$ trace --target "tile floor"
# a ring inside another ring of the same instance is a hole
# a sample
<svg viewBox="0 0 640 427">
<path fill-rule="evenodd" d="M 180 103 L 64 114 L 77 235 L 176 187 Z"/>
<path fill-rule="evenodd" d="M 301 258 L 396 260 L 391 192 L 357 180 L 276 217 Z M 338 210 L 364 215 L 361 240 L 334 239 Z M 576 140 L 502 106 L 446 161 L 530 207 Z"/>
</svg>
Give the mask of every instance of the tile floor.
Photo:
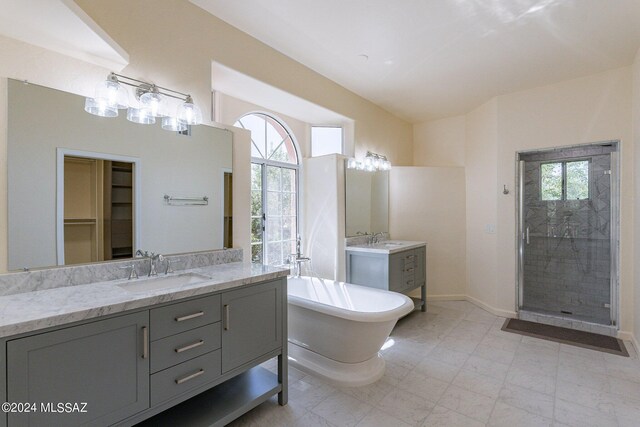
<svg viewBox="0 0 640 427">
<path fill-rule="evenodd" d="M 322 426 L 393 427 L 416 426 L 576 426 L 640 426 L 640 362 L 631 344 L 625 343 L 632 357 L 627 358 L 500 331 L 504 320 L 463 301 L 429 303 L 428 313 L 415 312 L 400 321 L 383 349 L 387 365 L 385 376 L 373 385 L 356 388 L 342 388 L 329 385 L 315 377 L 291 368 L 289 379 L 289 404 L 283 408 L 277 405 L 276 399 L 271 399 L 232 423 L 233 427 L 248 426 L 294 426 L 307 427 Z M 274 362 L 267 367 L 275 369 Z"/>
</svg>

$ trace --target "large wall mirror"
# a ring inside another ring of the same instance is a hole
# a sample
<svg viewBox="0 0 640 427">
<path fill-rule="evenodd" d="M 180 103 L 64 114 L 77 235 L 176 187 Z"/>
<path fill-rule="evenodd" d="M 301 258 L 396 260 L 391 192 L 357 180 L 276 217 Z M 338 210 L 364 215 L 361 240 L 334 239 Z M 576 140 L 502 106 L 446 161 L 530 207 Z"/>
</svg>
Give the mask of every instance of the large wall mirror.
<svg viewBox="0 0 640 427">
<path fill-rule="evenodd" d="M 84 112 L 84 98 L 73 94 L 8 79 L 8 270 L 113 260 L 131 257 L 139 249 L 165 254 L 217 249 L 231 246 L 232 134 L 228 131 L 204 125 L 190 127 L 189 135 L 166 131 L 157 125 L 131 124 L 122 113 L 116 118 L 101 118 Z"/>
<path fill-rule="evenodd" d="M 383 232 L 388 232 L 389 171 L 378 171 L 372 172 L 354 169 L 346 168 L 345 190 L 346 200 L 346 237 Z"/>
</svg>

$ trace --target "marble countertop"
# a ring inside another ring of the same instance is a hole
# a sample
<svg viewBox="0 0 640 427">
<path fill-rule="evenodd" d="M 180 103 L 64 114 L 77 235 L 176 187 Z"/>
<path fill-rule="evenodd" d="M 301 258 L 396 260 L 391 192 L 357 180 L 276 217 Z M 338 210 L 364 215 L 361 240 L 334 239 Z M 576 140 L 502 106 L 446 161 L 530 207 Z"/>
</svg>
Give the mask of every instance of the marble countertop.
<svg viewBox="0 0 640 427">
<path fill-rule="evenodd" d="M 345 247 L 345 250 L 350 251 L 367 252 L 372 253 L 391 254 L 402 251 L 415 248 L 426 245 L 426 243 L 421 241 L 390 240 L 385 240 L 377 243 L 371 244 L 350 245 Z"/>
<path fill-rule="evenodd" d="M 236 262 L 178 271 L 172 275 L 181 275 L 187 273 L 195 273 L 210 278 L 202 282 L 157 290 L 132 292 L 117 286 L 135 281 L 118 280 L 12 294 L 0 297 L 0 337 L 4 337 L 112 314 L 218 291 L 229 289 L 262 281 L 285 277 L 289 274 L 289 270 L 257 264 Z M 158 278 L 165 277 L 159 274 Z"/>
</svg>

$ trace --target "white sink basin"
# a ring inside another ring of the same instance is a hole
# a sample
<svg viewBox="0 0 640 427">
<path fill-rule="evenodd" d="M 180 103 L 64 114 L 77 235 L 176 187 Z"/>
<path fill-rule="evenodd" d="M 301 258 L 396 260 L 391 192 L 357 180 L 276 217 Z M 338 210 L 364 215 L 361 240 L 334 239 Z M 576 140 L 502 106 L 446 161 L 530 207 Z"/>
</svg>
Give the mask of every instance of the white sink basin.
<svg viewBox="0 0 640 427">
<path fill-rule="evenodd" d="M 386 241 L 378 243 L 379 246 L 392 247 L 396 247 L 405 245 L 404 244 L 404 243 L 388 241 Z"/>
<path fill-rule="evenodd" d="M 119 284 L 117 286 L 128 292 L 146 292 L 169 288 L 177 287 L 204 282 L 210 280 L 210 278 L 206 276 L 194 273 L 179 274 L 181 275 L 159 277 L 138 279 Z"/>
</svg>

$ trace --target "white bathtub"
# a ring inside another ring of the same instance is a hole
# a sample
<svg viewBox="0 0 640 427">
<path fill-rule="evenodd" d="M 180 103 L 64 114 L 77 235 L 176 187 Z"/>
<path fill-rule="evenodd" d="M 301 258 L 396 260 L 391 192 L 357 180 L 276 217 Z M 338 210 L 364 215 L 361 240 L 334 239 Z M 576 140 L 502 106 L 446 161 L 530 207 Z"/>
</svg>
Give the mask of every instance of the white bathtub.
<svg viewBox="0 0 640 427">
<path fill-rule="evenodd" d="M 288 324 L 289 358 L 293 366 L 328 379 L 339 385 L 348 386 L 359 386 L 375 382 L 384 374 L 385 365 L 384 360 L 378 352 L 391 332 L 398 319 L 412 311 L 414 307 L 413 300 L 402 294 L 340 282 L 303 276 L 298 278 L 288 277 Z"/>
</svg>

